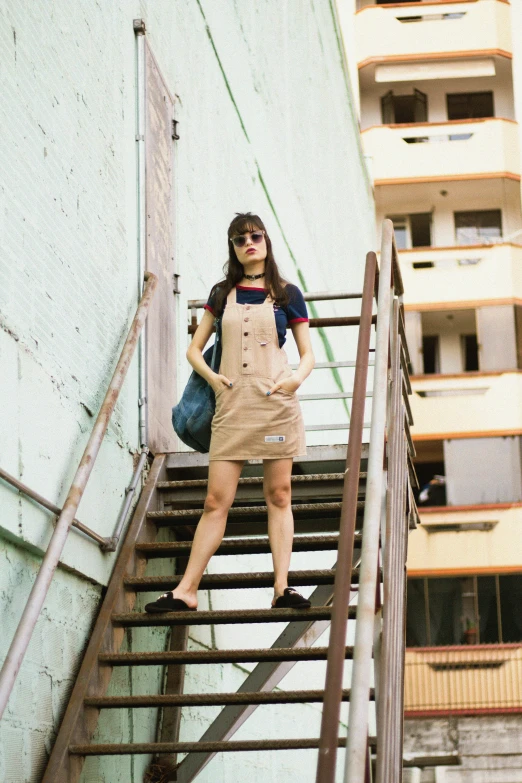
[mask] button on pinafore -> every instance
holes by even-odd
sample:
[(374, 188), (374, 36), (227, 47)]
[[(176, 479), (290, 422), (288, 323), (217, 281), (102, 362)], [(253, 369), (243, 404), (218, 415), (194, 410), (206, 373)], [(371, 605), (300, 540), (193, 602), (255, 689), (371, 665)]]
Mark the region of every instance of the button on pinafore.
[(229, 294), (222, 321), (222, 357), (219, 372), (231, 380), (233, 387), (222, 387), (216, 395), (216, 409), (212, 424), (212, 433), (209, 460), (277, 459), (304, 456), (306, 452), (304, 424), (297, 394), (279, 390), (267, 397), (270, 387), (292, 374), (285, 351), (279, 346), (272, 298), (268, 295), (264, 303), (259, 305), (237, 304), (235, 287)]

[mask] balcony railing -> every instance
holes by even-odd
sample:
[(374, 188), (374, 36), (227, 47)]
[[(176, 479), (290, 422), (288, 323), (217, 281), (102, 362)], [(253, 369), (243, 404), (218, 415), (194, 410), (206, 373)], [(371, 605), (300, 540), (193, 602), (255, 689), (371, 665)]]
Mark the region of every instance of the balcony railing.
[(477, 302), (486, 298), (490, 300), (512, 298), (522, 299), (522, 245), (507, 244), (464, 246), (437, 248), (423, 248), (399, 251), (400, 264), (408, 296), (408, 304), (422, 305), (435, 302), (439, 303), (452, 302)]
[[(489, 118), (480, 120), (454, 121), (439, 124), (423, 123), (408, 125), (376, 126), (363, 131), (362, 136), (365, 155), (371, 158), (375, 185), (382, 185), (406, 182), (442, 181), (454, 178), (460, 179), (499, 176), (507, 176), (513, 179), (520, 179), (520, 162), (517, 124), (510, 120), (499, 118)], [(488, 0), (478, 0), (478, 4), (490, 2)]]
[(434, 648), (407, 648), (405, 662), (405, 717), (445, 714), (470, 714), (512, 712), (522, 712), (522, 644), (504, 644), (500, 645), (471, 645)]
[(442, 58), (444, 54), (462, 55), (468, 52), (490, 54), (509, 54), (512, 50), (510, 23), (510, 9), (508, 4), (494, 0), (480, 0), (474, 3), (418, 3), (414, 5), (388, 8), (382, 5), (368, 5), (356, 15), (357, 59), (360, 67), (386, 58), (407, 60), (413, 56), (420, 60), (424, 54), (427, 59)]

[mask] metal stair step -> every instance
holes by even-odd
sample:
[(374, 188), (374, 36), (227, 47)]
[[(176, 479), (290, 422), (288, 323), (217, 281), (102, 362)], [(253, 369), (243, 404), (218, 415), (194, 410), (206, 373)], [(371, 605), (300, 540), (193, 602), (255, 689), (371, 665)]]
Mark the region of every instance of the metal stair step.
[[(344, 473), (328, 473), (300, 474), (291, 476), (292, 494), (294, 501), (299, 500), (328, 498), (339, 499), (342, 495)], [(183, 503), (203, 501), (207, 492), (208, 482), (207, 478), (178, 480), (158, 482), (158, 488), (164, 505), (175, 505), (181, 509)], [(263, 489), (263, 476), (247, 476), (240, 479), (238, 485), (235, 496), (235, 503), (239, 504), (243, 501), (260, 501), (264, 500)], [(360, 480), (361, 484), (360, 491), (364, 495), (365, 489), (366, 473), (360, 473)]]
[[(99, 655), (99, 663), (114, 666), (179, 664), (203, 664), (247, 662), (255, 663), (259, 662), (306, 661), (326, 660), (328, 653), (328, 647), (313, 647), (311, 648), (281, 648), (230, 650), (167, 651), (153, 652), (105, 653)], [(353, 647), (345, 647), (345, 657), (350, 660), (353, 655)]]
[[(270, 553), (270, 544), (267, 536), (254, 538), (225, 539), (214, 556), (248, 554), (255, 554)], [(191, 542), (165, 542), (161, 543), (136, 544), (135, 550), (148, 558), (175, 557), (189, 555), (191, 551)], [(329, 535), (303, 536), (296, 536), (293, 541), (293, 552), (336, 550), (338, 545), (338, 534)], [(359, 543), (362, 539), (361, 533), (356, 533), (355, 541)]]
[[(254, 573), (206, 574), (201, 579), (199, 589), (228, 589), (249, 588), (272, 587), (274, 582), (274, 572), (258, 572)], [(124, 582), (125, 586), (137, 592), (142, 592), (158, 590), (168, 591), (174, 589), (182, 579), (182, 575), (166, 575), (162, 576), (134, 577), (125, 577)], [(288, 582), (290, 586), (305, 585), (333, 584), (335, 577), (335, 570), (332, 569), (289, 571)], [(358, 572), (353, 571), (355, 578)]]
[[(167, 753), (171, 754), (201, 752), (207, 753), (276, 750), (318, 749), (320, 742), (319, 738), (306, 738), (302, 739), (223, 741), (217, 742), (139, 743), (131, 744), (115, 743), (109, 744), (69, 745), (69, 754), (86, 756), (148, 754)], [(346, 747), (346, 738), (338, 738), (338, 747)], [(376, 747), (376, 738), (372, 737), (368, 739), (370, 747)]]
[[(337, 515), (341, 508), (341, 501), (333, 501), (335, 502), (291, 504), (294, 515), (298, 515), (316, 513), (321, 515), (331, 513)], [(202, 506), (197, 508), (154, 511), (148, 513), (147, 517), (151, 519), (174, 518), (180, 518), (185, 519), (200, 516), (203, 510)], [(267, 506), (263, 504), (258, 505), (244, 506), (232, 506), (228, 512), (229, 517), (248, 516), (255, 516), (267, 513)], [(362, 501), (357, 505), (363, 509), (364, 505)]]
[[(157, 695), (98, 697), (89, 697), (84, 700), (85, 705), (103, 709), (160, 707), (169, 706), (185, 707), (190, 706), (214, 706), (218, 705), (271, 704), (318, 703), (324, 701), (324, 690), (282, 691), (274, 691), (217, 693), (205, 694), (179, 694)], [(350, 690), (345, 688), (342, 692), (342, 701), (350, 701)]]
[[(333, 482), (342, 482), (344, 478), (344, 474), (339, 472), (334, 473), (300, 474), (291, 476), (291, 481), (292, 485), (302, 483)], [(194, 479), (192, 480), (184, 480), (162, 481), (157, 483), (157, 488), (160, 490), (179, 488), (184, 488), (207, 487), (207, 479)], [(250, 477), (242, 477), (239, 479), (238, 486), (263, 486), (263, 476), (252, 476)], [(365, 472), (360, 476), (366, 476)]]
[[(139, 613), (135, 612), (116, 614), (112, 616), (112, 622), (115, 626), (126, 627), (144, 627), (186, 625), (190, 626), (211, 624), (260, 623), (287, 622), (305, 620), (315, 621), (329, 619), (331, 615), (331, 606), (318, 606), (305, 610), (289, 609), (285, 608), (236, 610), (220, 610), (189, 612), (167, 612), (160, 614)], [(356, 615), (356, 606), (349, 606), (348, 611), (348, 619), (354, 619)]]

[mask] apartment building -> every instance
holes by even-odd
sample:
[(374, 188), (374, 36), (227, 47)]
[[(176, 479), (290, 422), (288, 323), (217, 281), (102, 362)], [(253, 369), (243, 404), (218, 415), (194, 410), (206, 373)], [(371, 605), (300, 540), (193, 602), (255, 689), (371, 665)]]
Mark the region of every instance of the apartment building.
[(359, 88), (361, 137), (374, 182), (377, 227), (386, 216), (393, 220), (405, 288), (406, 326), (412, 369), (414, 436), (422, 526), (409, 543), (405, 750), (435, 756), (425, 769), (409, 770), (410, 780), (486, 783), (516, 783), (522, 779), (522, 440), (522, 235), (520, 140), (521, 9), (519, 0), (466, 0), (462, 2), (361, 2), (356, 5), (340, 2), (347, 53)]

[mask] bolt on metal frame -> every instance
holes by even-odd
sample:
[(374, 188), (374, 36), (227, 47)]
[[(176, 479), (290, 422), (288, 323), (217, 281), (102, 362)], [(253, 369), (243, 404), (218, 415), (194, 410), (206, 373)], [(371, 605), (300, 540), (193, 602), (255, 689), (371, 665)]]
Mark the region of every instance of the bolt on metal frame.
[(144, 292), (132, 323), (115, 370), (86, 447), (74, 477), (62, 510), (60, 514), (29, 597), (0, 674), (0, 720), (4, 712), (51, 583), (62, 553), (79, 504), (91, 473), (132, 358), (156, 288), (158, 280), (154, 274), (147, 273)]

